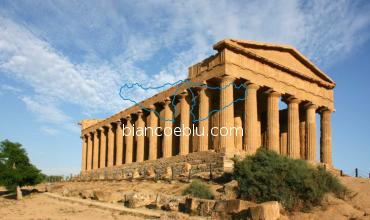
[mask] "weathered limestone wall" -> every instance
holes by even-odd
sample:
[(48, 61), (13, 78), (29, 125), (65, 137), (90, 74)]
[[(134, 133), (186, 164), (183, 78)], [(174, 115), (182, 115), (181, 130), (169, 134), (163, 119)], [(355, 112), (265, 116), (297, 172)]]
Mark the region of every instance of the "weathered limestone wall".
[(203, 172), (209, 172), (211, 167), (213, 173), (222, 173), (224, 170), (224, 154), (210, 151), (202, 152), (191, 153), (187, 155), (180, 155), (167, 158), (162, 158), (155, 160), (151, 160), (127, 164), (117, 167), (106, 168), (81, 175), (82, 180), (115, 180), (135, 178), (172, 178), (172, 175), (169, 176), (168, 169), (171, 169), (175, 180), (183, 176), (183, 178), (188, 176), (188, 170), (190, 169), (192, 174)]

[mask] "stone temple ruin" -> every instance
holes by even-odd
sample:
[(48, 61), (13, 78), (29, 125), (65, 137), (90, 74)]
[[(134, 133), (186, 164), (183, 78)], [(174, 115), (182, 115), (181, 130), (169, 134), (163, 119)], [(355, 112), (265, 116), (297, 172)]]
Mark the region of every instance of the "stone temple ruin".
[[(304, 159), (316, 164), (321, 163), (328, 167), (332, 166), (331, 114), (334, 110), (333, 90), (336, 83), (293, 47), (289, 46), (231, 39), (224, 39), (213, 46), (217, 53), (190, 67), (186, 81), (170, 88), (102, 120), (89, 119), (81, 121), (82, 157), (81, 176), (90, 179), (102, 179), (162, 175), (187, 175), (190, 169), (196, 171), (205, 171), (211, 168), (221, 173), (228, 170), (232, 167), (231, 157), (237, 156), (251, 155), (261, 146), (290, 157)], [(124, 136), (123, 128), (142, 128), (147, 127), (158, 128), (161, 133), (167, 128), (182, 127), (204, 129), (204, 135), (186, 135), (183, 130), (177, 135), (159, 135), (153, 134), (137, 136), (134, 132)], [(210, 135), (211, 128), (230, 128), (232, 127), (242, 127), (229, 135)], [(316, 127), (320, 126), (320, 158), (317, 157), (317, 140)], [(320, 124), (316, 123), (316, 114), (320, 114)], [(160, 120), (162, 118), (174, 120)]]

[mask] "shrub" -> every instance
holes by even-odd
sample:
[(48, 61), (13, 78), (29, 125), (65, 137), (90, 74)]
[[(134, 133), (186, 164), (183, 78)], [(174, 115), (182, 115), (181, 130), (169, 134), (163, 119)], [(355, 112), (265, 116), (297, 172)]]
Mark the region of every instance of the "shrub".
[(344, 196), (348, 190), (331, 174), (320, 167), (316, 168), (312, 167), (302, 160), (294, 160), (263, 148), (260, 148), (254, 156), (250, 156), (242, 160), (236, 160), (233, 178), (237, 180), (239, 185), (238, 192), (241, 198), (257, 202), (262, 202), (275, 200), (280, 202), (288, 211), (299, 210), (308, 210), (314, 206), (319, 205), (325, 193), (331, 192), (340, 197)]
[(213, 193), (211, 191), (207, 185), (198, 180), (194, 180), (182, 193), (184, 195), (189, 195), (189, 194), (195, 197), (205, 199), (213, 199), (214, 197)]

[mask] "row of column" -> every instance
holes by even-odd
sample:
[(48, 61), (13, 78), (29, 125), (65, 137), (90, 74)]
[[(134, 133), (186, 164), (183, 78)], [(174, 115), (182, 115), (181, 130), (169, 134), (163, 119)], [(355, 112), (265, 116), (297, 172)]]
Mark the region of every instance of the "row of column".
[[(144, 150), (145, 136), (122, 135), (123, 118), (121, 120), (99, 129), (83, 137), (82, 171), (121, 165), (124, 158), (125, 163), (133, 163), (134, 138), (136, 138), (136, 162), (144, 162)], [(257, 91), (261, 87), (247, 80), (244, 118), (244, 148), (247, 154), (254, 154), (260, 146), (259, 137), (260, 128), (258, 122)], [(300, 100), (290, 95), (286, 100), (288, 109), (287, 155), (293, 158), (300, 158), (301, 146), (299, 111)], [(281, 94), (271, 89), (267, 93), (267, 135), (266, 148), (280, 153), (279, 101)], [(230, 128), (234, 126), (233, 84), (235, 77), (225, 76), (220, 79), (220, 102), (219, 127)], [(318, 106), (308, 103), (305, 107), (306, 118), (305, 127), (305, 160), (316, 161), (316, 119), (315, 114)], [(321, 162), (331, 164), (331, 112), (327, 109), (321, 109)], [(209, 113), (209, 98), (206, 93), (206, 87), (201, 87), (198, 92), (199, 100), (199, 120), (198, 125), (199, 129), (209, 130), (209, 122), (207, 118)], [(190, 127), (190, 106), (186, 100), (187, 92), (185, 91), (178, 95), (178, 100), (180, 104), (180, 127)], [(137, 118), (135, 128), (144, 127), (146, 122), (147, 127), (158, 128), (158, 118), (155, 112), (155, 105), (147, 107), (150, 111), (144, 123), (142, 110), (136, 113)], [(231, 158), (235, 153), (234, 136), (228, 135), (220, 136), (219, 151), (223, 152)], [(173, 126), (173, 113), (170, 107), (171, 99), (167, 98), (162, 102), (163, 106), (164, 128)], [(157, 147), (158, 137), (149, 132), (149, 151), (148, 160), (157, 160)], [(162, 141), (163, 158), (172, 156), (172, 136), (164, 135)], [(189, 153), (189, 136), (181, 134), (179, 141), (179, 155), (185, 155)], [(198, 151), (208, 151), (208, 135), (199, 136)], [(127, 128), (132, 130), (133, 126), (131, 116), (125, 118)], [(125, 144), (125, 151), (123, 156), (123, 148)]]

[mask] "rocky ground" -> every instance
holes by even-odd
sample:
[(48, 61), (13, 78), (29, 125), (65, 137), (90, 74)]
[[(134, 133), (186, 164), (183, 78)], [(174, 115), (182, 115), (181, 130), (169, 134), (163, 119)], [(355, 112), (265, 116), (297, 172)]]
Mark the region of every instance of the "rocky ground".
[[(46, 193), (33, 193), (26, 195), (22, 201), (16, 201), (0, 189), (0, 219), (122, 219), (137, 219), (158, 218), (160, 215), (162, 219), (179, 219), (220, 217), (222, 219), (221, 215), (214, 215), (216, 211), (233, 209), (239, 211), (245, 207), (255, 205), (234, 200), (230, 200), (235, 196), (230, 192), (231, 185), (210, 184), (211, 189), (215, 194), (217, 199), (233, 201), (229, 203), (225, 203), (203, 200), (188, 200), (180, 194), (189, 183), (173, 182), (133, 181), (104, 182), (82, 182), (60, 183), (49, 185), (44, 184), (36, 187), (40, 192), (47, 191), (54, 195), (66, 198), (73, 199), (73, 201), (66, 201), (54, 198)], [(349, 177), (341, 177), (340, 179), (351, 191), (351, 196), (345, 200), (338, 199), (331, 195), (327, 195), (324, 200), (322, 206), (315, 208), (307, 213), (287, 213), (280, 209), (280, 219), (370, 219), (370, 179), (355, 178)], [(176, 210), (185, 210), (187, 206), (181, 207), (185, 204), (195, 207), (192, 214), (201, 214), (205, 217), (189, 217), (189, 215), (173, 211)], [(124, 211), (127, 210), (142, 210), (150, 213), (147, 217)], [(109, 204), (112, 209), (87, 203), (80, 203), (74, 201), (82, 201), (97, 202), (100, 204)], [(274, 204), (267, 204), (265, 207), (271, 206), (273, 209)], [(255, 211), (262, 210), (257, 207)], [(153, 217), (149, 217), (151, 212)]]

